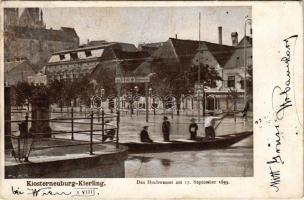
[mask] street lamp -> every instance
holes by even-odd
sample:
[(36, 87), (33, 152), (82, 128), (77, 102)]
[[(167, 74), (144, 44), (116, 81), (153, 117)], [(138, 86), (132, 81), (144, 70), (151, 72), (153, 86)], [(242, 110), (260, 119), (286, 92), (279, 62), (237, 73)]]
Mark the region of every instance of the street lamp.
[(138, 115), (138, 102), (137, 97), (139, 89), (138, 86), (135, 86), (134, 89), (136, 93), (135, 98), (136, 98), (135, 101), (136, 99), (137, 109), (137, 117)]
[(105, 91), (102, 87), (101, 90), (101, 110), (103, 110), (103, 99), (105, 95)]
[(150, 86), (148, 90), (149, 92), (150, 104), (152, 107), (152, 100), (151, 102), (152, 94), (152, 88)]
[(245, 20), (244, 25), (244, 42), (243, 40), (244, 44), (244, 106), (246, 105), (247, 97), (247, 88), (246, 77), (247, 71), (246, 73), (247, 67), (247, 57), (246, 53), (247, 55), (246, 46), (246, 37), (247, 23), (253, 21), (249, 18)]
[(71, 100), (71, 140), (74, 140), (74, 102), (75, 101)]
[(29, 100), (27, 99), (26, 98), (25, 103), (27, 107), (27, 111), (29, 111)]
[(12, 154), (18, 162), (28, 162), (28, 158), (30, 153), (33, 142), (33, 135), (29, 132), (28, 127), (28, 114), (29, 110), (27, 110), (25, 120), (24, 120), (20, 122), (22, 123), (18, 124), (19, 128), (19, 134), (15, 135), (11, 135), (11, 139), (13, 148)]

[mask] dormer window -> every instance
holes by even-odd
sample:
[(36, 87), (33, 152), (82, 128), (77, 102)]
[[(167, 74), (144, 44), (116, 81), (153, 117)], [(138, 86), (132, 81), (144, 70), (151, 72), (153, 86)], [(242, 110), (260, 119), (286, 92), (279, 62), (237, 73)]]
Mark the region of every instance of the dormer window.
[(59, 54), (60, 60), (64, 60), (65, 59), (65, 55), (64, 54), (60, 54), (60, 56)]
[(70, 53), (70, 55), (73, 61), (74, 60), (78, 60), (78, 56), (77, 52), (73, 52), (75, 53)]
[(91, 51), (85, 51), (86, 58), (87, 57), (93, 56), (92, 55)]

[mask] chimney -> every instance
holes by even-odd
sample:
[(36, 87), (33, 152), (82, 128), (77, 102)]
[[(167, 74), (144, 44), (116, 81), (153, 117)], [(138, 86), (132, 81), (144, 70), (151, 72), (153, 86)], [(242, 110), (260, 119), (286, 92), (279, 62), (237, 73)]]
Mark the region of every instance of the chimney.
[(232, 32), (231, 35), (232, 42), (232, 46), (236, 47), (238, 44), (238, 33), (236, 32)]
[(219, 25), (218, 30), (219, 44), (222, 44), (222, 27), (220, 26)]
[(175, 34), (175, 39), (177, 39), (177, 34)]

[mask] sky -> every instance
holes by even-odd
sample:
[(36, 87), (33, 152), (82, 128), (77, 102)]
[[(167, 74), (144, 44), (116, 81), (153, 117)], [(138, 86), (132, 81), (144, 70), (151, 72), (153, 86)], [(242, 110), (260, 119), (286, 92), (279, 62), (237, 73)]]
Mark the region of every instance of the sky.
[(218, 26), (222, 26), (223, 30), (223, 44), (231, 45), (231, 32), (238, 32), (240, 42), (244, 34), (244, 24), (246, 17), (251, 19), (251, 7), (225, 7), (220, 7), (114, 7), (92, 8), (43, 8), (44, 18), (47, 28), (59, 29), (63, 26), (68, 27), (74, 27), (80, 38), (81, 45), (89, 40), (105, 40), (111, 42), (121, 42), (132, 43), (137, 46), (139, 43), (162, 42), (167, 41), (169, 37), (175, 37), (175, 33), (179, 39), (184, 39), (199, 40), (199, 12), (201, 12), (201, 40), (218, 43)]

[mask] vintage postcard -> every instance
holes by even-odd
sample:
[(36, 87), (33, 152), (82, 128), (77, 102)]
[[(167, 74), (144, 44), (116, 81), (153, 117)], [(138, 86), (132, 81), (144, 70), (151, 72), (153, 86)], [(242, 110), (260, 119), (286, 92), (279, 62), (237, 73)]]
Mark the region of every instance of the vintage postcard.
[(1, 137), (1, 168), (0, 197), (4, 199), (148, 199), (273, 198), (303, 199), (303, 2), (122, 2), (22, 2), (6, 1), (1, 3)]

